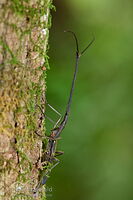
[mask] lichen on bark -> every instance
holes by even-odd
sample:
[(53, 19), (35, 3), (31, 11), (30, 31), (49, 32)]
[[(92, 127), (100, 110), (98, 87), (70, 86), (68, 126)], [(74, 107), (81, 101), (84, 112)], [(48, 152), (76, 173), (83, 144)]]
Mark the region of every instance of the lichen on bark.
[(43, 110), (45, 109), (44, 105), (45, 101), (45, 80), (46, 70), (48, 66), (47, 55), (47, 50), (50, 22), (50, 16), (51, 0), (2, 0), (0, 3), (0, 180), (0, 199), (41, 199), (42, 193), (35, 197), (33, 194), (33, 190), (37, 184), (39, 173), (39, 159), (41, 156), (41, 147), (42, 143), (40, 138), (35, 133), (36, 131), (40, 132), (44, 132), (44, 126), (39, 120), (42, 114), (39, 109), (37, 109), (36, 105), (43, 105)]

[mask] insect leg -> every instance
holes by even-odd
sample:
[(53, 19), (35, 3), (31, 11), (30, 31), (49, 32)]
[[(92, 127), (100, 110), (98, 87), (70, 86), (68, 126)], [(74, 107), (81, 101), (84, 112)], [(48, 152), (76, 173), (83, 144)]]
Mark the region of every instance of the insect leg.
[(56, 159), (56, 163), (52, 166), (50, 170), (47, 170), (49, 171), (45, 173), (47, 174), (45, 174), (40, 182), (41, 182), (41, 185), (44, 185), (46, 182), (50, 173), (51, 173), (52, 169), (56, 167), (59, 163), (60, 161), (58, 159), (54, 158), (55, 161)]
[(46, 184), (46, 182), (50, 173), (51, 173), (51, 170), (56, 167), (59, 163), (60, 161), (56, 158), (53, 157), (53, 160), (57, 162), (50, 168), (52, 169), (49, 169), (41, 179), (38, 184), (34, 191), (33, 191), (35, 195), (37, 193), (39, 189), (42, 185)]
[(59, 156), (64, 154), (64, 152), (60, 151), (56, 151), (55, 153), (55, 157)]
[(62, 117), (61, 113), (59, 112), (54, 108), (46, 101), (47, 105), (57, 114), (59, 115), (59, 118), (55, 124), (53, 128), (57, 127), (57, 126), (60, 121)]
[(54, 121), (44, 113), (42, 107), (38, 105), (36, 105), (40, 110), (44, 117), (45, 118), (46, 118), (53, 124), (55, 124), (55, 121)]

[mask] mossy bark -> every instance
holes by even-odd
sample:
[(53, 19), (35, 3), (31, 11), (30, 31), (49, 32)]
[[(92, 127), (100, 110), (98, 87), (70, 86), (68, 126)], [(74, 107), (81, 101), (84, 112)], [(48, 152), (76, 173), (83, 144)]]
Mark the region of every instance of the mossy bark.
[(41, 151), (42, 142), (36, 133), (37, 131), (43, 134), (44, 130), (42, 115), (36, 105), (43, 105), (43, 109), (45, 109), (45, 77), (47, 66), (48, 66), (46, 53), (47, 47), (50, 23), (49, 17), (49, 13), (51, 6), (51, 0), (1, 0), (0, 5), (0, 111), (0, 187), (0, 200), (21, 199), (41, 199), (42, 192), (35, 196), (34, 197), (33, 190), (37, 185), (40, 167), (39, 162)]

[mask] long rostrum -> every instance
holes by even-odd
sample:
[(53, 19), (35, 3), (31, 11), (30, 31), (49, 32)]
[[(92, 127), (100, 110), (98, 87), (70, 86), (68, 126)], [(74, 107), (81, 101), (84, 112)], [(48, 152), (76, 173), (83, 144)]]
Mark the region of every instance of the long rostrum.
[(72, 98), (75, 86), (75, 83), (78, 70), (79, 57), (79, 53), (77, 51), (76, 54), (76, 60), (74, 73), (72, 83), (69, 97), (67, 105), (65, 114), (63, 119), (64, 123), (64, 127), (67, 122), (69, 113), (70, 113), (70, 107), (72, 102)]
[(73, 77), (71, 89), (67, 105), (65, 114), (63, 119), (60, 125), (60, 126), (64, 126), (60, 128), (62, 129), (61, 130), (64, 128), (67, 122), (69, 113), (70, 113), (70, 108), (72, 100), (72, 96), (74, 91), (75, 84), (77, 72), (78, 71), (78, 67), (80, 56), (82, 56), (84, 53), (91, 45), (94, 41), (95, 40), (94, 36), (93, 39), (91, 41), (81, 53), (79, 53), (78, 41), (76, 36), (75, 33), (71, 32), (73, 31), (67, 31), (71, 33), (72, 33), (75, 39), (76, 43), (76, 61), (74, 75)]
[(76, 58), (75, 67), (74, 74), (72, 82), (72, 84), (69, 97), (67, 105), (65, 114), (62, 121), (61, 122), (58, 128), (57, 127), (57, 132), (55, 138), (58, 138), (61, 132), (64, 128), (67, 122), (69, 113), (70, 113), (70, 108), (72, 100), (72, 97), (74, 90), (76, 78), (77, 73), (78, 69), (78, 65), (80, 56), (84, 54), (84, 53), (91, 45), (94, 41), (95, 40), (94, 36), (92, 40), (80, 54), (79, 52), (78, 41), (76, 36), (74, 32), (70, 31), (66, 31), (66, 32), (70, 32), (73, 36), (75, 38), (76, 46)]
[(78, 69), (78, 64), (80, 55), (79, 57), (79, 49), (78, 40), (74, 32), (73, 32), (69, 30), (66, 31), (63, 32), (66, 32), (71, 33), (75, 40), (76, 46), (76, 51), (75, 60), (76, 58), (75, 62), (75, 66), (74, 73), (73, 77), (72, 82), (70, 93), (68, 101), (66, 108), (66, 112), (65, 113), (62, 121), (59, 126), (59, 132), (62, 131), (62, 128), (63, 130), (67, 122), (69, 113), (70, 112), (70, 108), (72, 100), (72, 98), (74, 90), (76, 78), (77, 73)]

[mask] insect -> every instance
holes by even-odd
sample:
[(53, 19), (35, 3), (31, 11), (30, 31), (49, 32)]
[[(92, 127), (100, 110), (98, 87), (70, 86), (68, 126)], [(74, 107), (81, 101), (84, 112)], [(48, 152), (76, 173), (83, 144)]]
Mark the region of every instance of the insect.
[[(77, 38), (74, 32), (68, 30), (64, 32), (69, 32), (74, 38), (76, 45), (76, 47), (75, 68), (73, 77), (72, 82), (70, 93), (65, 113), (61, 122), (60, 123), (61, 118), (58, 120), (51, 131), (50, 135), (48, 139), (47, 148), (46, 146), (46, 151), (44, 154), (44, 159), (47, 164), (45, 167), (46, 167), (46, 169), (40, 180), (40, 181), (34, 191), (35, 194), (41, 186), (45, 184), (52, 169), (57, 165), (58, 165), (59, 161), (56, 157), (64, 153), (62, 152), (57, 152), (56, 149), (57, 141), (60, 137), (60, 135), (62, 131), (65, 127), (68, 120), (68, 118), (70, 111), (70, 107), (72, 102), (72, 98), (74, 90), (76, 78), (77, 73), (78, 69), (79, 60), (80, 58), (91, 45), (94, 41), (95, 40), (94, 36), (93, 38), (89, 44), (88, 44), (84, 50), (80, 52), (79, 49), (78, 39)], [(43, 112), (40, 106), (38, 106), (40, 109), (42, 113), (44, 113)], [(53, 110), (55, 109), (53, 107), (48, 104)], [(57, 110), (56, 112), (58, 113)], [(45, 117), (45, 114), (44, 115)]]

